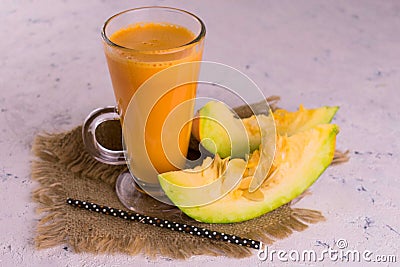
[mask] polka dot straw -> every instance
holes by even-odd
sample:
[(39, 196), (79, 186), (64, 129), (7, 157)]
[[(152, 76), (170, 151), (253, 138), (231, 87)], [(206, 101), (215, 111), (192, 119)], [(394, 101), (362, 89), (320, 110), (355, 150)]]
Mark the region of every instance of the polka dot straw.
[(166, 228), (173, 231), (176, 231), (185, 233), (200, 237), (209, 238), (209, 239), (218, 240), (230, 243), (255, 249), (259, 249), (262, 245), (261, 241), (257, 241), (250, 239), (243, 238), (233, 235), (227, 234), (198, 227), (161, 219), (140, 214), (134, 213), (129, 212), (118, 209), (84, 201), (68, 198), (66, 203), (72, 206), (112, 216), (121, 218), (127, 220), (139, 222), (145, 224), (152, 225), (157, 227)]

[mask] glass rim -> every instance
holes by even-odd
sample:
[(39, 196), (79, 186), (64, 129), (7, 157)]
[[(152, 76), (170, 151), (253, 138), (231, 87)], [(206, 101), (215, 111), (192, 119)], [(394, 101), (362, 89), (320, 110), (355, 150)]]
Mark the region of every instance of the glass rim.
[[(188, 11), (176, 8), (163, 6), (147, 6), (143, 7), (135, 8), (125, 10), (115, 14), (107, 19), (103, 25), (101, 32), (102, 39), (109, 45), (117, 48), (133, 52), (142, 53), (168, 52), (173, 52), (173, 51), (191, 46), (193, 44), (197, 43), (205, 36), (206, 32), (206, 28), (204, 23), (199, 17)], [(196, 20), (200, 25), (200, 31), (198, 35), (194, 39), (189, 42), (179, 46), (173, 48), (158, 50), (140, 50), (127, 47), (117, 44), (111, 41), (108, 37), (106, 33), (106, 29), (108, 25), (112, 20), (121, 15), (130, 12), (139, 10), (143, 10), (145, 9), (155, 9), (168, 10), (177, 11), (185, 14), (190, 16)]]

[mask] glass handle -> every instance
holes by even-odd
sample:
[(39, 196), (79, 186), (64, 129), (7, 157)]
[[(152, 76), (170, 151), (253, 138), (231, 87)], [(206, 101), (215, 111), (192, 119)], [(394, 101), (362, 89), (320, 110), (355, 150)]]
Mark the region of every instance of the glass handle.
[(96, 136), (96, 130), (98, 126), (102, 123), (106, 121), (113, 120), (120, 120), (120, 116), (117, 112), (116, 107), (108, 106), (109, 107), (100, 108), (93, 111), (89, 114), (84, 123), (82, 129), (82, 134), (83, 142), (85, 146), (87, 151), (97, 160), (105, 164), (118, 165), (126, 164), (124, 155), (124, 151), (111, 150), (104, 147), (97, 141)]

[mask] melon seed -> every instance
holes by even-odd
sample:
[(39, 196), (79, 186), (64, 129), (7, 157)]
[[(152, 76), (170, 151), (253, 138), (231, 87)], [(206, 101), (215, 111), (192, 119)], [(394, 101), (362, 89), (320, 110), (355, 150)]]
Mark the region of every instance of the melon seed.
[(278, 167), (277, 167), (272, 171), (271, 171), (273, 167), (270, 170), (270, 172), (267, 177), (262, 184), (262, 188), (265, 188), (266, 187), (274, 181), (274, 177), (278, 172), (280, 168)]
[(247, 177), (242, 179), (241, 183), (240, 181), (239, 189), (244, 190), (248, 189), (251, 181), (253, 177), (254, 176), (249, 176)]
[(242, 195), (244, 197), (248, 199), (249, 200), (259, 202), (264, 200), (264, 195), (260, 189), (259, 189), (255, 191), (250, 193), (248, 190), (245, 190)]

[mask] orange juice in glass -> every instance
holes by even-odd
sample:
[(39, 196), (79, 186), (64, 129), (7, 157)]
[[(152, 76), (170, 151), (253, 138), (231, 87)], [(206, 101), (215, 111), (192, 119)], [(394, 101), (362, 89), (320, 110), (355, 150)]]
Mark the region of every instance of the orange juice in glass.
[[(163, 7), (145, 7), (124, 11), (111, 17), (105, 22), (102, 33), (105, 54), (117, 104), (116, 110), (110, 107), (94, 111), (87, 119), (83, 128), (83, 135), (86, 147), (93, 156), (104, 163), (115, 164), (125, 163), (125, 158), (129, 157), (127, 162), (138, 183), (157, 184), (157, 176), (151, 171), (147, 172), (148, 166), (140, 162), (147, 154), (155, 171), (159, 173), (175, 170), (181, 166), (183, 162), (176, 164), (176, 160), (170, 158), (176, 156), (177, 160), (187, 153), (191, 129), (191, 119), (193, 115), (193, 105), (185, 105), (173, 114), (178, 120), (188, 122), (183, 125), (166, 125), (168, 115), (178, 106), (184, 102), (195, 98), (196, 92), (196, 83), (190, 83), (178, 86), (172, 89), (168, 88), (164, 91), (159, 90), (160, 85), (177, 83), (184, 75), (187, 80), (197, 80), (199, 68), (178, 71), (171, 75), (158, 80), (157, 88), (146, 87), (147, 92), (136, 93), (147, 80), (166, 68), (189, 62), (199, 62), (202, 57), (205, 33), (204, 23), (196, 16), (188, 12), (178, 9)], [(96, 141), (94, 132), (98, 124), (108, 119), (119, 119), (122, 125), (124, 138), (125, 152), (119, 151), (111, 151), (103, 147)], [(163, 150), (162, 133), (165, 128), (169, 129), (177, 128), (171, 135), (171, 141), (177, 143), (178, 150), (168, 154), (168, 158)], [(139, 147), (133, 140), (124, 136), (133, 134), (130, 127), (125, 127), (127, 115), (135, 119), (131, 126), (137, 130), (143, 129), (139, 136), (143, 135), (145, 149)], [(140, 110), (143, 105), (152, 106), (151, 111)], [(154, 95), (156, 91), (159, 96), (156, 102), (150, 95)], [(118, 193), (118, 185), (129, 184), (116, 181)], [(135, 110), (131, 115), (129, 110)]]

